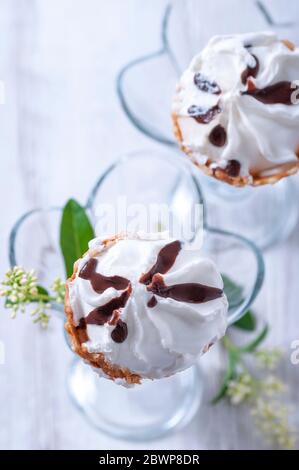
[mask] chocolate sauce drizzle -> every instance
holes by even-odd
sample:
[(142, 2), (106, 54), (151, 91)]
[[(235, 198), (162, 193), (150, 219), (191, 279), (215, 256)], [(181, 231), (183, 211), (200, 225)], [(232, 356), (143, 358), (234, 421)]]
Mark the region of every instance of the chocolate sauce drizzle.
[(251, 77), (255, 78), (257, 75), (259, 71), (259, 61), (255, 55), (253, 54), (251, 54), (252, 56), (255, 60), (255, 66), (252, 67), (248, 66), (247, 67), (242, 73), (241, 76), (241, 80), (244, 85), (247, 83), (247, 79), (250, 77)]
[(232, 177), (236, 177), (239, 176), (241, 167), (240, 161), (233, 159), (230, 160), (229, 159), (225, 168), (225, 172), (230, 176)]
[(115, 310), (117, 311), (122, 308), (124, 308), (130, 296), (131, 292), (131, 286), (118, 297), (111, 300), (107, 303), (99, 307), (97, 307), (89, 313), (85, 319), (87, 325), (88, 324), (103, 325), (108, 322), (110, 322), (113, 316)]
[(112, 331), (111, 336), (114, 341), (120, 343), (126, 339), (128, 332), (126, 323), (120, 320), (120, 309), (125, 307), (126, 304), (131, 293), (131, 285), (129, 280), (120, 276), (105, 276), (96, 272), (96, 269), (98, 261), (96, 258), (90, 258), (82, 268), (79, 273), (80, 278), (90, 281), (94, 291), (100, 294), (104, 292), (108, 288), (112, 287), (117, 290), (126, 290), (118, 297), (113, 299), (107, 303), (91, 311), (86, 318), (81, 318), (77, 329), (79, 333), (79, 338), (80, 342), (84, 342), (88, 340), (88, 336), (86, 330), (86, 325), (89, 324), (103, 325), (108, 322), (111, 325), (116, 325), (115, 329)]
[(214, 81), (210, 81), (207, 77), (200, 73), (196, 73), (194, 76), (194, 83), (201, 91), (213, 94), (219, 95), (221, 92), (221, 90), (218, 84)]
[[(101, 326), (108, 322), (111, 325), (116, 325), (111, 334), (112, 340), (117, 343), (122, 343), (127, 338), (128, 332), (128, 328), (126, 323), (120, 319), (120, 309), (124, 308), (131, 294), (132, 288), (130, 283), (127, 279), (116, 276), (106, 277), (95, 272), (97, 261), (95, 258), (91, 258), (83, 267), (78, 275), (84, 279), (90, 280), (92, 286), (95, 291), (101, 293), (106, 289), (111, 286), (119, 290), (126, 289), (120, 296), (111, 300), (107, 303), (92, 310), (86, 317), (81, 319), (77, 328), (80, 342), (85, 342), (89, 339), (86, 330), (86, 325), (91, 324)], [(197, 283), (193, 283), (179, 284), (171, 286), (166, 286), (161, 274), (167, 273), (173, 265), (181, 249), (181, 242), (176, 240), (163, 247), (158, 253), (156, 262), (149, 271), (141, 276), (139, 281), (147, 286), (147, 291), (154, 293), (146, 305), (150, 308), (157, 306), (157, 300), (155, 295), (166, 298), (171, 298), (178, 301), (193, 303), (200, 303), (215, 299), (222, 295), (222, 290)]]
[(222, 126), (219, 124), (212, 129), (209, 135), (209, 139), (211, 143), (215, 146), (220, 147), (224, 146), (227, 140), (227, 136), (226, 131), (223, 126)]
[(298, 87), (292, 89), (292, 82), (286, 81), (282, 81), (275, 84), (266, 87), (261, 89), (255, 88), (242, 92), (243, 95), (247, 95), (251, 96), (261, 102), (265, 104), (279, 104), (292, 105), (292, 94), (298, 90)]
[(191, 283), (177, 284), (169, 286), (165, 285), (163, 278), (160, 274), (153, 275), (152, 283), (147, 286), (147, 290), (158, 296), (165, 298), (171, 298), (175, 300), (180, 302), (193, 303), (203, 303), (220, 297), (223, 295), (223, 291), (217, 288), (208, 286), (198, 283)]
[(139, 282), (146, 285), (150, 284), (154, 275), (158, 273), (163, 274), (167, 273), (174, 263), (181, 249), (181, 242), (177, 240), (170, 243), (166, 245), (162, 248), (158, 254), (156, 263), (152, 267), (148, 272), (144, 274), (140, 277)]
[(79, 324), (76, 328), (80, 343), (88, 342), (87, 324), (95, 324), (101, 326), (108, 322), (111, 325), (116, 325), (114, 329), (112, 330), (111, 335), (112, 340), (118, 343), (122, 343), (127, 338), (128, 332), (127, 324), (120, 319), (120, 309), (124, 308), (131, 293), (131, 285), (127, 290), (122, 293), (120, 297), (113, 299), (104, 305), (97, 308), (90, 312), (87, 317), (80, 319)]
[(148, 302), (147, 305), (150, 308), (154, 308), (157, 304), (158, 302), (155, 296), (153, 295)]
[[(247, 95), (251, 96), (264, 104), (279, 104), (292, 105), (292, 93), (297, 91), (298, 87), (292, 87), (292, 82), (288, 81), (281, 81), (271, 85), (265, 87), (261, 89), (256, 88), (254, 84), (249, 80), (248, 83), (248, 87), (247, 91), (243, 92), (242, 91), (242, 95)], [(246, 84), (249, 77), (256, 77), (258, 73), (259, 69), (259, 61), (255, 55), (251, 54), (254, 57), (256, 65), (253, 67), (247, 67), (243, 72), (241, 76), (242, 83)], [(252, 46), (250, 45), (246, 45), (243, 47), (249, 48)]]
[(124, 342), (127, 337), (128, 333), (128, 331), (127, 324), (120, 319), (119, 319), (116, 326), (112, 332), (111, 333), (111, 337), (113, 341), (117, 343), (121, 343)]
[(210, 108), (203, 108), (199, 106), (195, 105), (191, 105), (188, 109), (188, 114), (192, 117), (199, 123), (203, 124), (207, 124), (211, 122), (221, 110), (218, 104)]
[(86, 280), (90, 280), (92, 286), (95, 292), (100, 294), (104, 292), (108, 288), (112, 287), (117, 290), (124, 290), (129, 286), (130, 282), (129, 280), (120, 276), (105, 276), (101, 274), (96, 272), (96, 269), (98, 261), (96, 258), (90, 258), (87, 262), (82, 268), (79, 273), (79, 277)]

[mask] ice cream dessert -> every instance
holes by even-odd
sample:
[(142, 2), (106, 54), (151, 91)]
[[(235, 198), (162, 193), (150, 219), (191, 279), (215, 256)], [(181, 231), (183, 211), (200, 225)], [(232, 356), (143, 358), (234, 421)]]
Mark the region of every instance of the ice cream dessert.
[(283, 177), (295, 173), (299, 166), (299, 48), (287, 41), (282, 41), (273, 33), (262, 32), (242, 35), (220, 36), (213, 37), (201, 53), (195, 57), (179, 81), (174, 99), (172, 112), (175, 135), (183, 150), (195, 164), (209, 175), (236, 186), (257, 185), (276, 182)]
[(228, 304), (223, 289), (222, 279), (214, 263), (210, 260), (201, 256), (200, 252), (186, 249), (180, 241), (172, 239), (166, 233), (148, 234), (137, 233), (132, 235), (121, 235), (108, 240), (96, 239), (91, 242), (88, 252), (75, 263), (73, 276), (68, 280), (65, 307), (67, 319), (66, 327), (74, 351), (92, 366), (101, 375), (123, 384), (140, 383), (143, 378), (155, 379), (169, 376), (194, 364), (197, 358), (208, 350), (210, 346), (226, 333)]

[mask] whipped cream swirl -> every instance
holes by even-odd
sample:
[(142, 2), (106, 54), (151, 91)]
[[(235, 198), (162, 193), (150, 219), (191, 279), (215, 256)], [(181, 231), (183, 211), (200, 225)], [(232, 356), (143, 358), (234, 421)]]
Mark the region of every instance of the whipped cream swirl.
[(231, 176), (267, 175), (276, 171), (281, 165), (298, 163), (299, 143), (299, 49), (288, 42), (279, 40), (275, 34), (268, 32), (240, 35), (213, 37), (203, 51), (193, 59), (190, 65), (181, 77), (173, 103), (173, 111), (177, 118), (182, 137), (182, 144), (190, 155), (200, 164), (223, 169)]
[(91, 241), (89, 251), (78, 263), (76, 275), (69, 284), (70, 303), (73, 311), (74, 322), (80, 328), (85, 328), (83, 346), (91, 353), (104, 353), (106, 358), (111, 364), (128, 369), (144, 378), (159, 378), (171, 375), (194, 364), (198, 356), (206, 352), (211, 345), (226, 333), (228, 303), (223, 291), (223, 282), (221, 276), (212, 261), (202, 257), (198, 251), (184, 249), (179, 241), (169, 238), (167, 233), (151, 234), (138, 234), (126, 235), (104, 243), (100, 238)]

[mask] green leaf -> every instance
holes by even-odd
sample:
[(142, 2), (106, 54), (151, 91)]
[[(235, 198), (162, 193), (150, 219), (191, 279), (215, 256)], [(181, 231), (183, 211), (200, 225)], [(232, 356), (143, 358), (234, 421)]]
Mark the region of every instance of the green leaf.
[(224, 291), (227, 297), (229, 304), (230, 308), (234, 308), (240, 305), (243, 300), (243, 287), (236, 283), (230, 278), (226, 275), (222, 274), (222, 277), (224, 285)]
[(256, 319), (254, 315), (251, 311), (247, 311), (242, 318), (241, 318), (232, 325), (234, 327), (236, 327), (243, 330), (250, 331), (254, 331), (256, 327)]
[(228, 384), (229, 380), (225, 378), (218, 392), (213, 398), (211, 402), (214, 405), (220, 402), (226, 396), (228, 388)]
[(77, 203), (74, 199), (70, 199), (64, 207), (62, 217), (60, 229), (60, 244), (65, 264), (65, 268), (67, 277), (72, 276), (74, 262), (82, 256), (88, 250), (88, 242), (95, 237), (94, 231), (84, 208)]
[(236, 373), (236, 367), (238, 360), (238, 356), (233, 352), (229, 352), (228, 355), (228, 366), (226, 371), (224, 377), (222, 384), (219, 390), (212, 400), (212, 404), (216, 404), (220, 401), (227, 395), (228, 385), (231, 380), (235, 377)]
[(46, 295), (48, 296), (49, 294), (47, 290), (42, 286), (39, 285), (37, 286), (38, 294), (42, 295)]
[(249, 353), (255, 351), (257, 348), (263, 341), (267, 335), (269, 330), (267, 325), (266, 325), (256, 339), (249, 343), (248, 345), (241, 348), (240, 349), (241, 352), (244, 352)]
[[(222, 278), (224, 283), (224, 291), (227, 297), (229, 304), (230, 308), (236, 308), (241, 304), (244, 299), (243, 294), (243, 287), (236, 283), (230, 278), (226, 275), (222, 274)], [(232, 325), (233, 326), (243, 330), (249, 331), (253, 331), (256, 326), (256, 321), (254, 315), (249, 310), (244, 316)]]

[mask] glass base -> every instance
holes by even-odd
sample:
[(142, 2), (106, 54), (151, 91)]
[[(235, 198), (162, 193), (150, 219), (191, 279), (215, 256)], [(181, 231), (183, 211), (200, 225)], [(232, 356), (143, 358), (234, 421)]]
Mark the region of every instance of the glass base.
[(199, 369), (195, 366), (185, 371), (168, 378), (153, 381), (145, 380), (141, 385), (130, 388), (126, 388), (111, 381), (100, 377), (87, 365), (80, 360), (75, 359), (69, 372), (68, 381), (68, 387), (72, 400), (88, 420), (98, 429), (116, 438), (139, 441), (155, 439), (175, 429), (183, 427), (193, 418), (200, 404), (202, 395), (202, 381)]
[(245, 236), (254, 242), (259, 248), (264, 249), (284, 240), (289, 236), (295, 227), (298, 220), (298, 194), (297, 189), (292, 177), (285, 178), (273, 185), (269, 184), (261, 187), (236, 188), (205, 176), (199, 176), (200, 182), (203, 187), (207, 209), (209, 225), (219, 226), (223, 229), (229, 230), (239, 234)]

